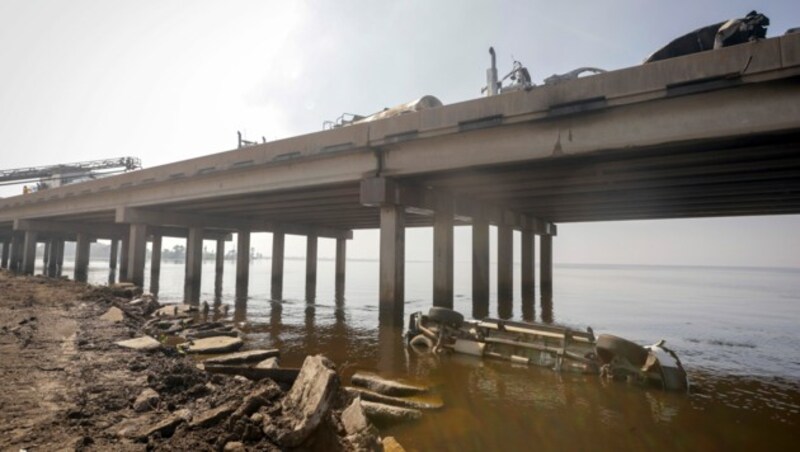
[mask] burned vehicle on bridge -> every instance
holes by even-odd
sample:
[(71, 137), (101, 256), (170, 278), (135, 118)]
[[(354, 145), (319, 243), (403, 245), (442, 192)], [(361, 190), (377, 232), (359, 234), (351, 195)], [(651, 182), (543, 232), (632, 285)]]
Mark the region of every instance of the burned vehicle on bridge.
[(459, 312), (439, 307), (432, 307), (427, 314), (416, 312), (410, 316), (408, 331), (406, 335), (408, 346), (422, 353), (456, 353), (485, 358), (494, 358), (520, 364), (547, 367), (559, 371), (570, 371), (598, 375), (615, 380), (621, 380), (671, 391), (688, 391), (689, 384), (687, 375), (680, 360), (673, 351), (664, 346), (664, 341), (645, 347), (614, 335), (600, 334), (596, 338), (591, 328), (584, 331), (548, 324), (490, 319), (466, 321)]
[(766, 37), (767, 27), (770, 23), (769, 18), (756, 11), (752, 11), (743, 18), (733, 19), (700, 28), (677, 38), (648, 57), (644, 62), (647, 63), (729, 46), (755, 41)]

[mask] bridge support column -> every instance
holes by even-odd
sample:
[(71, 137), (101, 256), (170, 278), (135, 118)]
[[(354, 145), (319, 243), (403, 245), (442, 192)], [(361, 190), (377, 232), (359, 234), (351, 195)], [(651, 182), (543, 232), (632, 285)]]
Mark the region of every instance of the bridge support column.
[(160, 287), (160, 270), (162, 247), (162, 237), (159, 233), (152, 236), (152, 241), (150, 273), (150, 286), (149, 291), (153, 294), (158, 294)]
[(500, 318), (511, 318), (513, 311), (513, 229), (509, 226), (501, 225), (497, 227), (498, 233), (497, 248), (498, 258), (498, 277), (497, 281), (498, 293), (498, 314)]
[(45, 243), (43, 257), (43, 264), (42, 275), (47, 276), (48, 266), (51, 250), (51, 240), (46, 240)]
[(88, 269), (90, 257), (90, 246), (91, 240), (87, 233), (78, 233), (76, 243), (75, 261), (74, 276), (74, 280), (80, 282), (87, 282), (88, 276)]
[(22, 273), (28, 275), (32, 275), (35, 270), (37, 239), (37, 233), (34, 231), (25, 231), (24, 240), (23, 262), (22, 267)]
[(448, 196), (437, 196), (434, 220), (433, 243), (434, 250), (433, 257), (433, 306), (453, 309), (453, 261), (454, 257), (453, 242), (453, 200)]
[(223, 283), (224, 262), (225, 256), (225, 239), (216, 239), (215, 266), (215, 277), (214, 292), (215, 302), (221, 300)]
[(7, 239), (3, 241), (2, 257), (0, 261), (0, 268), (7, 269), (9, 264), (10, 250), (11, 241)]
[(46, 265), (44, 271), (45, 275), (52, 278), (56, 277), (57, 270), (58, 264), (58, 255), (59, 239), (49, 239), (47, 248), (50, 250), (47, 254)]
[(53, 243), (51, 251), (50, 263), (49, 263), (51, 275), (50, 276), (57, 278), (61, 277), (63, 269), (64, 253), (65, 241), (62, 239), (55, 239)]
[(308, 303), (313, 303), (316, 297), (317, 276), (318, 244), (318, 237), (314, 235), (307, 235), (306, 262), (306, 281), (305, 298)]
[[(284, 251), (285, 247), (285, 236), (283, 232), (273, 232), (272, 253), (271, 288), (271, 296), (272, 300), (281, 301), (283, 296)], [(249, 256), (249, 248), (247, 252)]]
[(186, 249), (186, 264), (184, 294), (184, 301), (189, 304), (199, 304), (200, 295), (203, 251), (203, 230), (199, 227), (190, 227), (188, 235)]
[(146, 232), (146, 225), (142, 224), (130, 224), (129, 238), (129, 242), (128, 246), (129, 250), (128, 261), (127, 276), (129, 281), (138, 287), (144, 287), (144, 273), (146, 254), (146, 243), (147, 239)]
[(8, 260), (11, 255), (11, 240), (5, 239), (3, 242), (3, 255), (1, 260), (0, 258), (0, 268), (8, 268)]
[(552, 255), (552, 235), (542, 235), (540, 238), (540, 271), (541, 275), (540, 292), (543, 297), (551, 297), (553, 292), (552, 277), (553, 266)]
[(239, 230), (237, 234), (237, 246), (236, 269), (236, 279), (235, 298), (237, 302), (246, 300), (248, 295), (249, 278), (250, 250), (250, 230)]
[(344, 301), (346, 268), (346, 260), (347, 240), (343, 238), (338, 238), (336, 241), (336, 253), (335, 276), (335, 298), (338, 303)]
[(112, 239), (110, 244), (109, 261), (109, 274), (108, 283), (113, 285), (116, 281), (119, 254), (119, 239)]
[(533, 230), (526, 228), (522, 230), (521, 237), (521, 293), (523, 318), (527, 320), (534, 320), (533, 317), (535, 302), (535, 270), (534, 266), (535, 254), (535, 234)]
[(130, 250), (129, 247), (129, 235), (125, 234), (121, 240), (120, 246), (119, 273), (119, 281), (123, 281), (126, 282), (130, 280), (128, 275)]
[(15, 272), (19, 272), (22, 268), (23, 250), (24, 241), (23, 238), (23, 234), (15, 233), (12, 238), (11, 245), (11, 254), (10, 269)]
[(474, 319), (481, 319), (487, 317), (489, 313), (490, 271), (489, 223), (487, 218), (483, 214), (474, 216), (472, 228), (472, 314)]
[(379, 309), (379, 324), (389, 326), (402, 326), (404, 319), (404, 304), (405, 222), (403, 206), (393, 205), (382, 205), (380, 209), (380, 259), (379, 282), (380, 286)]

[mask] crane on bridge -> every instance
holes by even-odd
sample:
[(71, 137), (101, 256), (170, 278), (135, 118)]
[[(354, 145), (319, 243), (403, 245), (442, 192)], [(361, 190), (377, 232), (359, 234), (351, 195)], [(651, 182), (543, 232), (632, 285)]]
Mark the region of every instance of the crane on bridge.
[(0, 170), (0, 186), (9, 185), (25, 184), (36, 182), (33, 187), (24, 186), (24, 192), (37, 191), (115, 174), (136, 170), (142, 168), (140, 159), (135, 157), (122, 157), (118, 158), (96, 160), (62, 164), (4, 170)]

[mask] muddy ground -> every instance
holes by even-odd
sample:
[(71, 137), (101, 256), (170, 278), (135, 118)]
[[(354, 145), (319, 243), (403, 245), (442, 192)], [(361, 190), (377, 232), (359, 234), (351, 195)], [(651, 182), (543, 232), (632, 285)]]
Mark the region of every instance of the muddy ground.
[[(0, 450), (190, 450), (221, 450), (231, 441), (245, 439), (246, 450), (276, 450), (280, 448), (262, 436), (259, 429), (249, 429), (246, 419), (234, 426), (229, 419), (199, 428), (179, 419), (187, 413), (198, 414), (227, 405), (238, 406), (247, 395), (259, 390), (270, 392), (272, 381), (251, 382), (243, 378), (209, 374), (197, 368), (193, 359), (168, 348), (153, 352), (127, 350), (116, 346), (114, 342), (139, 336), (144, 317), (128, 304), (128, 298), (107, 288), (35, 276), (15, 276), (3, 269), (0, 273), (0, 379), (4, 388), (0, 393)], [(329, 450), (346, 448), (339, 439), (342, 429), (333, 415), (332, 421), (323, 423), (315, 435), (300, 449)], [(134, 411), (134, 402), (146, 387), (154, 389), (160, 397), (152, 409), (141, 412)], [(122, 323), (100, 318), (114, 305), (126, 312)], [(264, 406), (260, 409), (265, 415), (279, 408)], [(154, 428), (153, 434), (141, 434)]]

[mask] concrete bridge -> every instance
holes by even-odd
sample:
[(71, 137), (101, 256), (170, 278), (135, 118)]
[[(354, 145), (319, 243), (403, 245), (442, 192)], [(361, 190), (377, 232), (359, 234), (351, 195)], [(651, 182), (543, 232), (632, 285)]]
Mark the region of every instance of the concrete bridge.
[[(317, 237), (337, 239), (336, 276), (337, 297), (343, 297), (346, 245), (354, 229), (380, 228), (380, 322), (403, 323), (404, 237), (405, 227), (434, 226), (433, 305), (450, 307), (453, 302), (453, 226), (470, 224), (473, 229), (473, 316), (488, 315), (489, 283), (489, 224), (497, 226), (498, 295), (500, 316), (511, 313), (513, 230), (522, 231), (522, 308), (534, 304), (536, 236), (539, 236), (540, 288), (546, 294), (552, 290), (552, 249), (557, 223), (591, 221), (800, 213), (800, 33), (633, 67), (550, 86), (484, 98), (206, 156), (98, 180), (0, 200), (0, 236), (3, 242), (3, 265), (24, 273), (34, 272), (36, 242), (47, 242), (47, 274), (59, 274), (65, 239), (78, 242), (74, 279), (86, 280), (89, 242), (99, 238), (113, 240), (111, 266), (116, 265), (117, 242), (121, 242), (120, 279), (143, 284), (147, 240), (153, 241), (151, 272), (157, 285), (162, 235), (187, 238), (185, 300), (198, 303), (203, 239), (217, 240), (218, 281), (225, 241), (236, 232), (239, 250), (249, 250), (250, 232), (273, 232), (272, 298), (282, 299), (284, 235), (307, 235), (307, 299), (315, 298)], [(246, 299), (250, 256), (241, 252), (237, 260), (237, 299)]]

